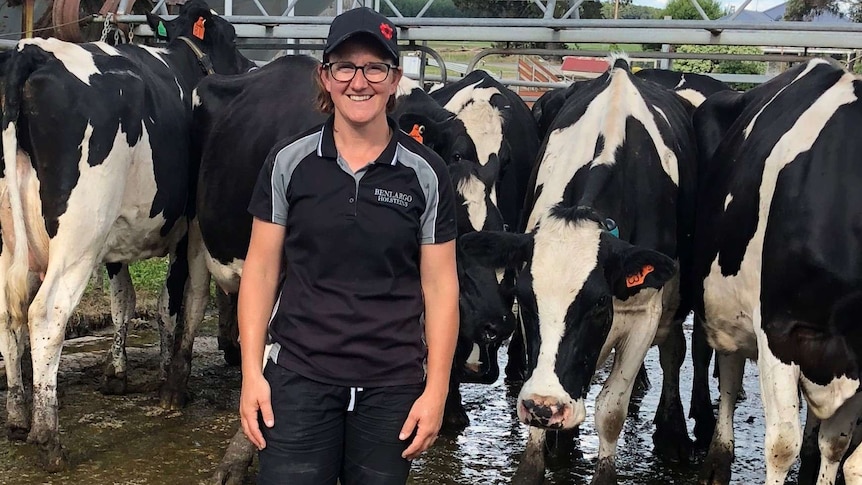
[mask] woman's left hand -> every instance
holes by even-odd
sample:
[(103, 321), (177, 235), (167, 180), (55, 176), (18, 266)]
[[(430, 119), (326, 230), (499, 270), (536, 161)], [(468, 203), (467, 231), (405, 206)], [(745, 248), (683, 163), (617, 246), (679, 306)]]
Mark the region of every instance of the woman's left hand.
[(405, 459), (412, 460), (416, 458), (433, 444), (441, 427), (445, 405), (446, 395), (441, 396), (437, 393), (431, 393), (426, 390), (414, 403), (399, 435), (399, 439), (404, 440), (410, 437), (416, 428), (416, 434), (412, 442), (402, 454)]

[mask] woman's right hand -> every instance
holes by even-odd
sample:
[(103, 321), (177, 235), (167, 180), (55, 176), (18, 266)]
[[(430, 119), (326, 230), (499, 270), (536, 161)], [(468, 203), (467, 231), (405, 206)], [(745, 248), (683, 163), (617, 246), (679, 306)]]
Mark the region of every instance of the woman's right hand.
[(243, 377), (240, 401), (240, 413), (242, 429), (247, 438), (261, 451), (266, 444), (259, 426), (258, 413), (259, 411), (266, 426), (271, 428), (275, 423), (270, 400), (271, 392), (269, 384), (262, 374), (254, 376)]

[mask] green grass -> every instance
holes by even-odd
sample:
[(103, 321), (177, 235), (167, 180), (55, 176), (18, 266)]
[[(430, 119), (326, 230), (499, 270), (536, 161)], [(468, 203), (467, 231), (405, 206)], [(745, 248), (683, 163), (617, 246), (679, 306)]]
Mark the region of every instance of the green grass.
[(168, 265), (168, 257), (155, 258), (134, 263), (130, 265), (129, 270), (136, 293), (145, 292), (155, 296), (157, 298), (161, 292), (165, 277)]

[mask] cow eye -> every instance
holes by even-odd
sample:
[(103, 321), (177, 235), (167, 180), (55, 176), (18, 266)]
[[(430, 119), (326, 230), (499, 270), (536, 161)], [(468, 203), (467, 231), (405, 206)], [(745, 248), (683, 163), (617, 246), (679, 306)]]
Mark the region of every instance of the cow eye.
[(453, 157), (454, 161), (458, 162), (461, 161), (462, 157), (461, 154), (457, 153), (453, 155)]

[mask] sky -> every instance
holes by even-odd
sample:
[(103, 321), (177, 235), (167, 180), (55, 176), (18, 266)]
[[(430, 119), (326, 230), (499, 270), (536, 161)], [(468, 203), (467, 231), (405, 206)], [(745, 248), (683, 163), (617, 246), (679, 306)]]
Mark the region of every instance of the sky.
[[(746, 8), (747, 10), (762, 11), (784, 2), (786, 0), (752, 0)], [(659, 8), (663, 8), (667, 2), (667, 0), (633, 0), (633, 3), (637, 5), (645, 5)], [(745, 0), (722, 0), (721, 4), (726, 7), (735, 6), (739, 7)]]

